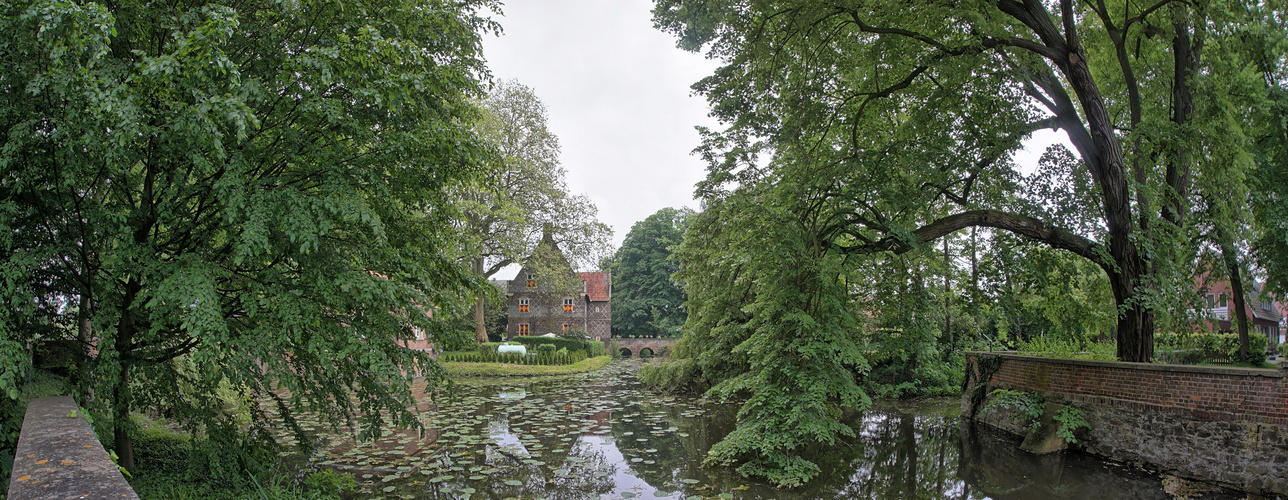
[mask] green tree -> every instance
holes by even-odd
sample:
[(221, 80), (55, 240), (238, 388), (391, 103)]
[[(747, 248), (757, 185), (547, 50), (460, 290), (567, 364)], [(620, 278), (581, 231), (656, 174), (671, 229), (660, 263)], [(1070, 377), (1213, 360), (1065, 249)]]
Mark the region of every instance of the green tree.
[[(479, 134), (500, 152), (500, 161), (491, 164), (491, 172), (456, 191), (454, 199), (460, 213), (457, 223), (462, 241), (462, 250), (477, 275), (487, 279), (506, 267), (520, 262), (535, 250), (547, 225), (567, 257), (580, 264), (596, 263), (600, 254), (606, 253), (612, 230), (597, 220), (597, 209), (588, 197), (570, 195), (564, 181), (565, 171), (559, 164), (559, 147), (557, 137), (547, 129), (546, 109), (533, 90), (514, 80), (504, 80), (496, 83), (489, 95), (482, 101), (483, 115), (476, 128)], [(486, 297), (480, 295), (472, 299), (476, 340), (481, 343), (488, 341), (484, 309)]]
[[(0, 80), (0, 236), (4, 251), (0, 347), (55, 334), (84, 341), (82, 404), (111, 414), (115, 450), (125, 468), (134, 467), (129, 413), (139, 407), (168, 407), (186, 425), (202, 424), (210, 438), (243, 442), (240, 426), (213, 407), (220, 388), (272, 401), (291, 423), (291, 412), (314, 411), (338, 425), (360, 418), (362, 436), (378, 436), (382, 424), (415, 425), (407, 376), (422, 373), (435, 386), (444, 375), (428, 357), (399, 346), (419, 329), (437, 332), (424, 310), (441, 306), (447, 296), (485, 286), (442, 253), (453, 242), (446, 189), (476, 176), (488, 151), (470, 129), (485, 72), (478, 37), (496, 27), (478, 12), (495, 6), (487, 0), (458, 2), (303, 1), (274, 3), (146, 2), (77, 3), (52, 0), (23, 0), (3, 3)], [(12, 392), (11, 363), (6, 355), (2, 388)], [(58, 330), (31, 328), (37, 324), (75, 325)], [(265, 425), (257, 406), (250, 406), (255, 425)]]
[[(986, 226), (1013, 232), (1093, 261), (1107, 273), (1120, 312), (1117, 324), (1119, 357), (1125, 360), (1150, 360), (1155, 309), (1163, 307), (1157, 291), (1172, 285), (1162, 281), (1190, 272), (1190, 263), (1170, 249), (1185, 241), (1184, 225), (1192, 204), (1195, 162), (1204, 161), (1205, 147), (1248, 127), (1246, 120), (1232, 119), (1212, 128), (1195, 117), (1237, 116), (1264, 97), (1260, 76), (1242, 71), (1242, 38), (1271, 37), (1265, 27), (1272, 13), (1232, 2), (1161, 2), (1148, 6), (1102, 2), (1018, 2), (946, 5), (916, 2), (897, 6), (789, 1), (742, 4), (664, 0), (654, 9), (658, 25), (680, 37), (681, 46), (696, 51), (705, 45), (728, 65), (695, 86), (732, 127), (709, 138), (706, 153), (714, 165), (706, 189), (760, 175), (766, 167), (746, 160), (760, 151), (780, 156), (797, 148), (821, 165), (819, 174), (844, 179), (835, 196), (856, 196), (853, 213), (835, 222), (847, 226), (853, 240), (843, 244), (845, 253), (902, 252), (968, 226)], [(1095, 187), (1095, 206), (1082, 207), (1101, 218), (1106, 233), (1099, 239), (997, 206), (979, 194), (1011, 171), (1007, 158), (1025, 136), (1042, 127), (1066, 131)], [(1241, 176), (1242, 163), (1227, 163), (1226, 175)]]
[(671, 258), (672, 252), (682, 241), (688, 218), (694, 216), (690, 209), (664, 208), (633, 225), (608, 267), (613, 273), (614, 284), (613, 329), (616, 336), (632, 336), (675, 337), (687, 317), (682, 306), (684, 299), (683, 290), (670, 278), (679, 268)]
[[(820, 401), (853, 401), (865, 359), (845, 336), (864, 314), (903, 316), (899, 338), (908, 338), (906, 362), (919, 364), (934, 334), (922, 324), (935, 315), (924, 282), (933, 241), (971, 226), (995, 228), (1083, 258), (1103, 271), (1115, 303), (1118, 358), (1150, 362), (1157, 313), (1181, 303), (1173, 298), (1192, 293), (1195, 185), (1222, 176), (1242, 179), (1249, 163), (1223, 161), (1249, 144), (1231, 139), (1252, 130), (1251, 111), (1265, 107), (1266, 81), (1246, 68), (1256, 42), (1283, 36), (1271, 7), (1224, 1), (1134, 3), (1121, 1), (873, 2), (762, 1), (758, 2), (659, 0), (654, 11), (656, 25), (678, 37), (680, 46), (721, 60), (725, 65), (695, 85), (727, 128), (708, 132), (699, 150), (709, 164), (709, 175), (697, 188), (709, 207), (738, 201), (739, 208), (712, 212), (703, 232), (689, 232), (682, 258), (689, 303), (690, 320), (686, 328), (701, 367), (723, 358), (737, 389), (751, 395), (739, 416), (739, 426), (710, 456), (785, 485), (798, 484), (814, 474), (797, 456), (801, 447), (830, 442), (838, 431), (834, 407)], [(1047, 127), (1068, 133), (1081, 174), (1054, 188), (1057, 197), (1076, 201), (1077, 218), (1062, 218), (1022, 185), (1010, 157), (1028, 134)], [(896, 304), (848, 291), (864, 277), (884, 280), (907, 297)], [(769, 333), (796, 331), (804, 318), (827, 327), (795, 337)], [(786, 414), (775, 398), (821, 409)], [(874, 274), (881, 262), (897, 265)], [(907, 254), (909, 263), (889, 258)]]

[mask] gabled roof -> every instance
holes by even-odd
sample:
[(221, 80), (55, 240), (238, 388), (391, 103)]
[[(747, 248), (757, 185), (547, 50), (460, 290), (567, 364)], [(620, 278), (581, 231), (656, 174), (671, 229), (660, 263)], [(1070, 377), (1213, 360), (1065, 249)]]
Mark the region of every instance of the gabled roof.
[(586, 292), (591, 301), (604, 302), (610, 300), (610, 276), (608, 272), (586, 272), (577, 274), (585, 282), (586, 288)]

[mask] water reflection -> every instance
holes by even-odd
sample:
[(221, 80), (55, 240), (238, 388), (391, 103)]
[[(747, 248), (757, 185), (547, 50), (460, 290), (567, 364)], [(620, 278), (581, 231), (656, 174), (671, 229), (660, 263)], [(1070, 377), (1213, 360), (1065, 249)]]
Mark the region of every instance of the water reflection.
[[(822, 469), (819, 479), (797, 490), (778, 490), (725, 469), (702, 468), (701, 463), (710, 447), (733, 429), (737, 408), (684, 396), (655, 394), (641, 389), (633, 374), (642, 361), (618, 362), (600, 373), (538, 382), (462, 382), (456, 400), (423, 406), (426, 432), (393, 431), (373, 443), (358, 443), (317, 430), (321, 451), (313, 458), (322, 465), (355, 474), (368, 496), (445, 499), (464, 498), (507, 499), (696, 498), (791, 499), (844, 498), (869, 499), (1021, 499), (1054, 498), (1141, 499), (1170, 498), (1157, 477), (1114, 466), (1074, 453), (1037, 457), (1018, 450), (1017, 440), (959, 424), (957, 399), (909, 404), (882, 404), (848, 421), (858, 437), (838, 446), (813, 451), (810, 456)], [(313, 422), (304, 422), (307, 429), (321, 429)], [(1211, 493), (1207, 498), (1236, 498)]]

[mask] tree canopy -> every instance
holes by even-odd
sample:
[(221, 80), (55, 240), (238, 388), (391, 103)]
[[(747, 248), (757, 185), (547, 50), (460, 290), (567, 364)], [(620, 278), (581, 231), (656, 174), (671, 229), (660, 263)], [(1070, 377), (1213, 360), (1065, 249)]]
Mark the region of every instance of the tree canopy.
[[(1091, 0), (961, 2), (657, 1), (655, 24), (678, 37), (680, 46), (724, 62), (715, 73), (694, 85), (726, 128), (706, 131), (702, 152), (710, 171), (698, 190), (708, 207), (688, 234), (680, 254), (690, 316), (685, 335), (717, 394), (750, 394), (739, 415), (739, 428), (712, 450), (711, 459), (784, 485), (800, 484), (817, 472), (798, 455), (802, 449), (853, 431), (838, 426), (836, 414), (867, 396), (860, 388), (871, 362), (893, 350), (905, 366), (918, 371), (942, 330), (932, 324), (927, 279), (933, 242), (966, 228), (991, 228), (1076, 257), (1099, 268), (1113, 297), (1118, 358), (1150, 362), (1156, 323), (1178, 324), (1193, 292), (1193, 274), (1201, 238), (1237, 240), (1239, 215), (1211, 202), (1246, 200), (1250, 159), (1271, 88), (1265, 75), (1285, 65), (1282, 3)], [(1066, 132), (1075, 151), (1050, 150), (1044, 160), (1049, 179), (1024, 178), (1010, 157), (1032, 132), (1048, 128)], [(877, 349), (866, 348), (864, 328), (887, 328)]]
[(671, 258), (673, 250), (681, 243), (688, 219), (694, 213), (688, 209), (665, 208), (634, 224), (608, 266), (613, 274), (614, 285), (613, 330), (616, 336), (676, 337), (686, 318), (682, 305), (684, 301), (683, 291), (670, 276), (678, 270), (678, 266)]
[[(132, 467), (129, 412), (140, 406), (167, 408), (185, 425), (203, 424), (212, 439), (240, 433), (240, 426), (212, 408), (217, 388), (273, 401), (290, 424), (293, 411), (311, 410), (341, 425), (360, 418), (363, 436), (378, 435), (381, 424), (415, 425), (407, 376), (425, 374), (433, 387), (443, 376), (431, 359), (399, 345), (420, 331), (436, 332), (425, 311), (446, 305), (450, 297), (486, 286), (448, 258), (452, 237), (449, 189), (478, 177), (489, 150), (469, 128), (480, 119), (473, 100), (482, 96), (480, 82), (487, 78), (478, 37), (496, 27), (478, 12), (495, 6), (489, 0), (385, 2), (364, 1), (104, 3), (21, 0), (0, 6), (0, 131), (0, 256), (0, 351), (24, 342), (73, 337), (81, 344), (81, 404), (110, 414), (121, 465)], [(11, 393), (25, 365), (18, 356), (0, 359), (0, 387)], [(257, 404), (251, 407), (255, 425), (264, 425)]]
[[(565, 171), (559, 164), (559, 146), (557, 137), (548, 130), (545, 107), (532, 89), (514, 80), (504, 80), (496, 83), (482, 103), (483, 114), (476, 126), (477, 133), (499, 152), (499, 160), (490, 164), (487, 174), (456, 190), (454, 198), (460, 214), (457, 219), (464, 254), (478, 275), (487, 279), (511, 264), (520, 263), (534, 253), (546, 227), (565, 254), (575, 264), (584, 265), (597, 262), (600, 254), (605, 253), (612, 230), (597, 220), (597, 209), (587, 196), (569, 194), (565, 181)], [(480, 296), (474, 299), (475, 335), (479, 342), (487, 342), (483, 310), (486, 297)]]

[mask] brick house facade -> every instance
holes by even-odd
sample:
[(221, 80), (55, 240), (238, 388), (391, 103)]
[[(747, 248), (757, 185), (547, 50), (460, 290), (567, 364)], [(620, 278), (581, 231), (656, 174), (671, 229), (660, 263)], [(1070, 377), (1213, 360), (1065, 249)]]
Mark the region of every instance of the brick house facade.
[[(553, 289), (526, 263), (517, 276), (506, 284), (507, 318), (506, 337), (511, 338), (519, 336), (554, 334), (570, 329), (580, 329), (586, 331), (593, 340), (607, 341), (611, 332), (611, 277), (609, 272), (597, 272), (575, 273), (581, 288), (559, 293)], [(538, 246), (547, 246), (564, 264), (548, 267), (567, 269), (567, 273), (573, 273), (548, 232)]]
[[(1251, 282), (1246, 284), (1245, 308), (1249, 322), (1250, 333), (1262, 333), (1272, 342), (1278, 343), (1284, 341), (1283, 316), (1281, 310), (1283, 306), (1267, 294), (1263, 293), (1263, 287), (1259, 284)], [(1204, 275), (1197, 280), (1200, 292), (1204, 295), (1208, 330), (1216, 332), (1231, 332), (1236, 330), (1234, 305), (1232, 288), (1228, 280), (1213, 280)]]

